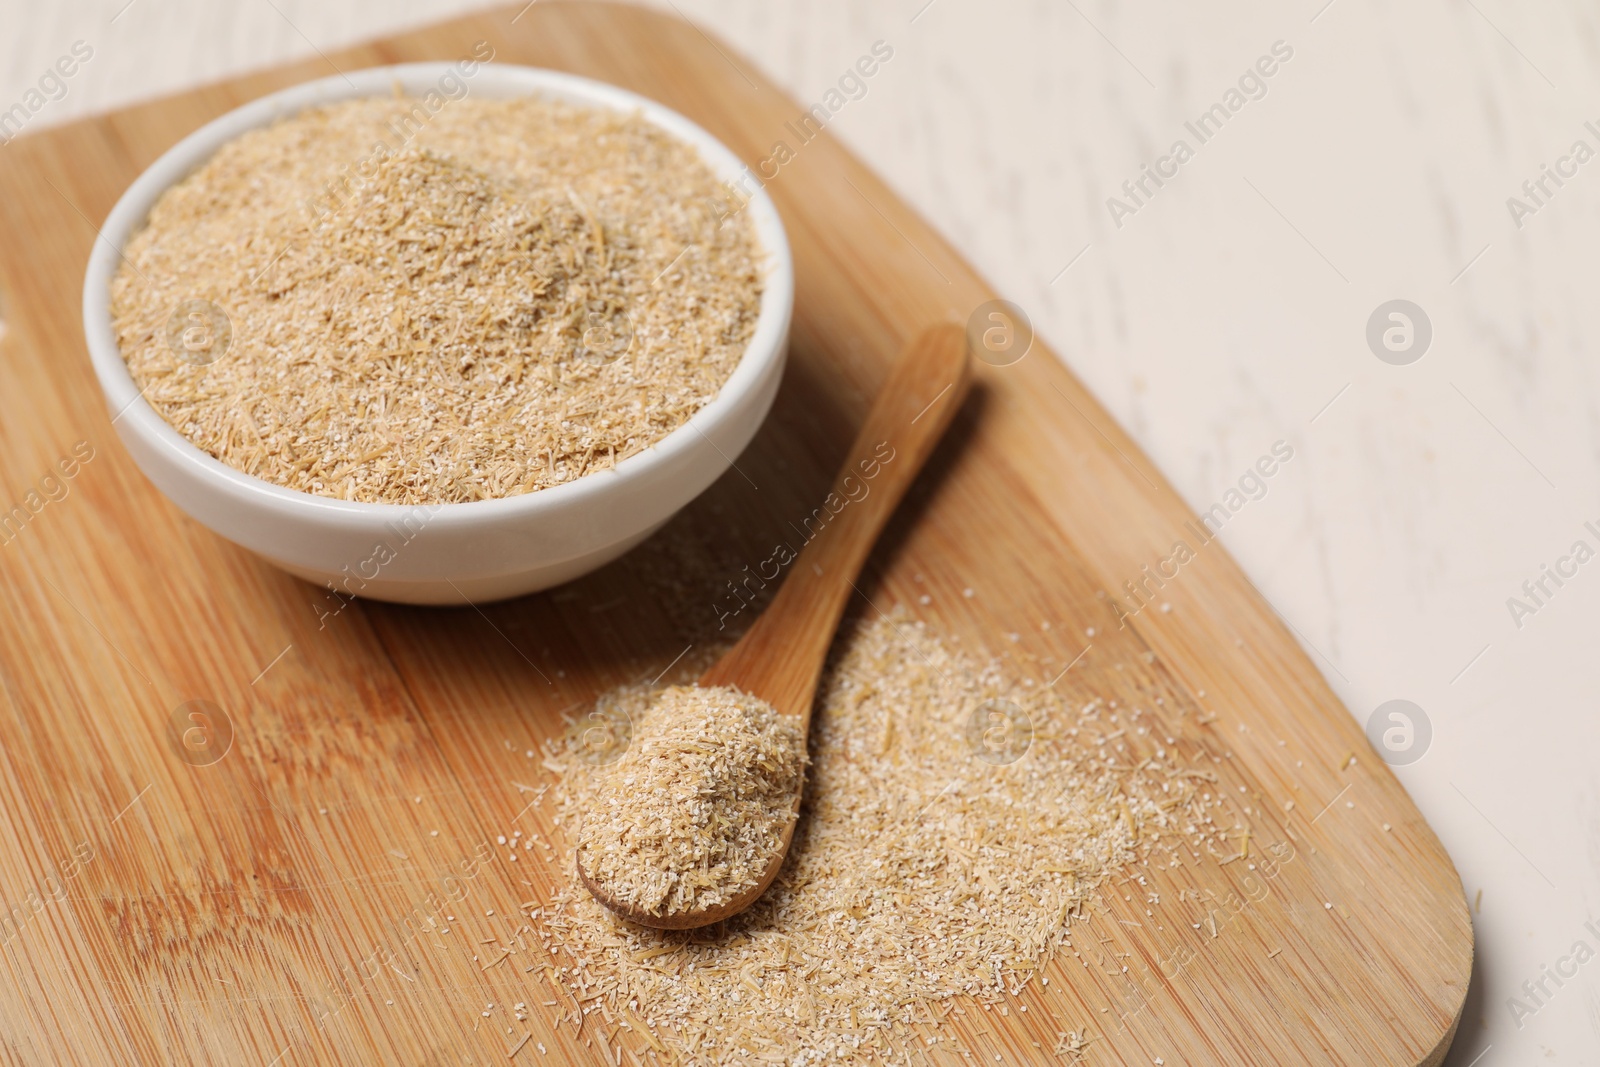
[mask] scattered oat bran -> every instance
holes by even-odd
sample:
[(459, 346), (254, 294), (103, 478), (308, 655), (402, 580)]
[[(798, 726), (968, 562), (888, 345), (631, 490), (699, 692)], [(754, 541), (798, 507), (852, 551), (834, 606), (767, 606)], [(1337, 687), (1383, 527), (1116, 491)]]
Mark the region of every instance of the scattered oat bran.
[(660, 692), (642, 715), (632, 742), (624, 756), (589, 779), (577, 843), (577, 860), (588, 877), (608, 898), (634, 912), (664, 917), (714, 908), (736, 898), (762, 878), (787, 840), (804, 771), (805, 753), (799, 723), (757, 698), (727, 687), (674, 686)]
[[(1097, 890), (1127, 868), (1207, 833), (1206, 773), (1185, 769), (1167, 749), (1131, 759), (1103, 740), (1114, 732), (1102, 701), (1080, 706), (1063, 692), (1008, 682), (1000, 661), (978, 662), (901, 612), (845, 630), (826, 673), (814, 721), (806, 801), (788, 860), (771, 889), (744, 914), (702, 931), (650, 930), (619, 920), (574, 883), (526, 909), (546, 947), (566, 960), (549, 974), (608, 1018), (630, 1012), (683, 1063), (926, 1063), (927, 1040), (963, 994), (992, 1004), (1021, 990), (1067, 939)], [(997, 766), (975, 757), (967, 726), (973, 709), (998, 698), (1016, 702), (1032, 722), (1032, 747), (1014, 763)], [(559, 750), (551, 757), (562, 828), (581, 826), (595, 769)], [(633, 711), (647, 710), (652, 692), (642, 686), (612, 696)], [(1055, 1051), (1076, 1063), (1088, 1041), (1073, 1033)]]
[[(612, 465), (659, 441), (715, 396), (741, 358), (758, 316), (762, 269), (749, 220), (742, 212), (721, 223), (709, 205), (719, 186), (695, 149), (637, 117), (542, 101), (462, 98), (404, 138), (413, 101), (365, 98), (316, 108), (240, 136), (158, 200), (110, 287), (116, 341), (143, 395), (180, 433), (229, 466), (290, 488), (341, 499), (418, 504), (476, 500), (536, 491)], [(211, 302), (226, 314), (232, 339), (220, 358), (200, 366), (179, 358), (168, 337), (176, 308), (195, 300)]]

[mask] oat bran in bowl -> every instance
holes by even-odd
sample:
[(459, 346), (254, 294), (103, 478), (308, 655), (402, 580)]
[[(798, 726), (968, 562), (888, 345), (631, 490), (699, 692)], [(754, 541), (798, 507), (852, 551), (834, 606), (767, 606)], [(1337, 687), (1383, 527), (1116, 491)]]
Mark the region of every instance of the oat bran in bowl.
[(84, 316), (90, 353), (118, 433), (144, 473), (191, 517), (286, 570), (344, 593), (417, 603), (462, 603), (532, 592), (581, 575), (630, 549), (728, 469), (769, 410), (784, 363), (794, 284), (786, 239), (772, 201), (761, 192), (730, 214), (717, 196), (744, 166), (707, 132), (665, 107), (616, 87), (557, 72), (492, 64), (483, 45), (474, 60), (376, 68), (293, 87), (230, 112), (178, 143), (136, 180), (109, 215), (85, 276)]

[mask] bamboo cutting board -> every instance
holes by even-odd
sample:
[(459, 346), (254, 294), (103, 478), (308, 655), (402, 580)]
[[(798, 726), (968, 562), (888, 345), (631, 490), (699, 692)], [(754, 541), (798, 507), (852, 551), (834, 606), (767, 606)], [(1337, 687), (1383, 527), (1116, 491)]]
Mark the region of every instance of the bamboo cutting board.
[[(771, 419), (738, 466), (643, 550), (571, 586), (501, 605), (426, 610), (338, 600), (275, 570), (189, 521), (143, 480), (117, 442), (84, 350), (77, 301), (95, 225), (141, 168), (199, 124), (260, 94), (340, 68), (464, 56), (485, 39), (501, 61), (570, 70), (620, 84), (686, 112), (754, 165), (803, 110), (703, 31), (661, 15), (615, 6), (540, 3), (492, 12), (19, 139), (0, 154), (0, 510), (22, 504), (26, 519), (0, 532), (0, 901), (0, 1061), (19, 1064), (537, 1063), (541, 1043), (557, 1063), (662, 1062), (639, 1032), (561, 1022), (517, 967), (479, 968), (474, 945), (571, 875), (527, 852), (510, 864), (494, 839), (515, 827), (554, 838), (549, 809), (528, 800), (550, 776), (529, 753), (604, 688), (655, 676), (715, 629), (720, 567), (759, 558), (787, 517), (810, 512), (900, 342), (933, 320), (963, 321), (993, 294), (953, 250), (827, 135), (807, 143), (769, 185), (792, 239), (798, 291), (791, 363)], [(1218, 773), (1220, 790), (1248, 805), (1257, 878), (1220, 859), (1145, 874), (1173, 922), (1143, 925), (1145, 902), (1107, 891), (1092, 922), (1128, 972), (1051, 965), (1015, 999), (1029, 1010), (950, 1024), (959, 1040), (923, 1054), (929, 1063), (1438, 1064), (1466, 996), (1473, 937), (1458, 878), (1438, 841), (1285, 628), (1218, 544), (1206, 545), (1159, 594), (1170, 609), (1142, 611), (1119, 626), (1111, 598), (1190, 537), (1188, 509), (1070, 373), (1039, 345), (1018, 364), (981, 368), (976, 393), (870, 565), (863, 593), (879, 609), (898, 604), (969, 648), (1008, 653), (1008, 669), (1092, 695), (1167, 693), (1157, 720)], [(459, 916), (457, 933), (404, 946), (408, 971), (378, 965), (397, 917), (440, 906)], [(1054, 1053), (1067, 1030), (1093, 1038), (1083, 1054)], [(189, 728), (208, 730), (206, 763), (179, 739)], [(525, 1024), (483, 1007), (530, 1003)]]

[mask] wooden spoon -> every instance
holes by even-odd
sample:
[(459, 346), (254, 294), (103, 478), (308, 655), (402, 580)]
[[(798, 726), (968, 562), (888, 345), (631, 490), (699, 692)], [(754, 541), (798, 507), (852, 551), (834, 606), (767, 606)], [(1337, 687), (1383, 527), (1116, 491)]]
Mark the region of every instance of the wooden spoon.
[[(808, 733), (815, 693), (826, 655), (845, 606), (856, 589), (854, 582), (880, 532), (951, 421), (970, 385), (970, 363), (964, 330), (949, 324), (928, 328), (903, 349), (868, 414), (823, 505), (797, 525), (811, 537), (791, 565), (791, 572), (766, 610), (732, 649), (700, 677), (698, 685), (731, 687), (763, 699), (780, 713), (798, 718), (802, 742)], [(663, 929), (684, 929), (710, 925), (739, 913), (761, 896), (776, 876), (786, 856), (795, 824), (792, 820), (762, 877), (728, 902), (707, 910), (660, 915), (640, 912), (607, 897), (578, 864), (579, 877), (599, 902), (632, 922)], [(798, 789), (793, 804), (797, 818), (801, 799)]]

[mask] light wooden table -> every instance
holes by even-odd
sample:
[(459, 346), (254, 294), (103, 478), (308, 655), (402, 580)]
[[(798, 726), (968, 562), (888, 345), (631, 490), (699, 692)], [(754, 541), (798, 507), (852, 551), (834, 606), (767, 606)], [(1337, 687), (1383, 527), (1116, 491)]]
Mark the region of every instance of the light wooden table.
[[(1276, 440), (1291, 442), (1295, 459), (1223, 531), (1223, 541), (1306, 644), (1341, 697), (1362, 718), (1393, 697), (1414, 701), (1432, 723), (1426, 755), (1397, 771), (1455, 858), (1470, 899), (1482, 890), (1475, 987), (1450, 1064), (1592, 1063), (1600, 1044), (1600, 962), (1533, 999), (1521, 990), (1584, 939), (1600, 888), (1597, 691), (1600, 562), (1531, 599), (1521, 589), (1600, 526), (1600, 329), (1593, 247), (1600, 219), (1600, 162), (1563, 163), (1578, 139), (1600, 153), (1596, 14), (1571, 3), (1518, 7), (1503, 0), (1387, 5), (1365, 0), (1233, 4), (1225, 18), (1181, 4), (1038, 4), (919, 0), (873, 5), (676, 0), (677, 10), (714, 28), (801, 100), (817, 100), (875, 40), (889, 43), (895, 58), (832, 127), (1016, 302), (1198, 510), (1217, 502)], [(68, 0), (50, 5), (3, 0), (0, 16), (0, 110), (42, 99), (27, 123), (44, 125), (467, 9), (470, 2), (279, 0)], [(1365, 337), (1373, 311), (1393, 298), (1414, 301), (1431, 320), (1432, 343), (1420, 362), (1395, 366), (1376, 358)], [(1205, 143), (1187, 129), (1277, 43), (1291, 54)], [(27, 94), (77, 41), (92, 51), (54, 100)], [(1121, 191), (1181, 138), (1194, 156), (1132, 198)], [(1525, 195), (1544, 164), (1577, 173)], [(1514, 220), (1508, 196), (1537, 209)], [(1511, 596), (1536, 609), (1513, 618)]]

